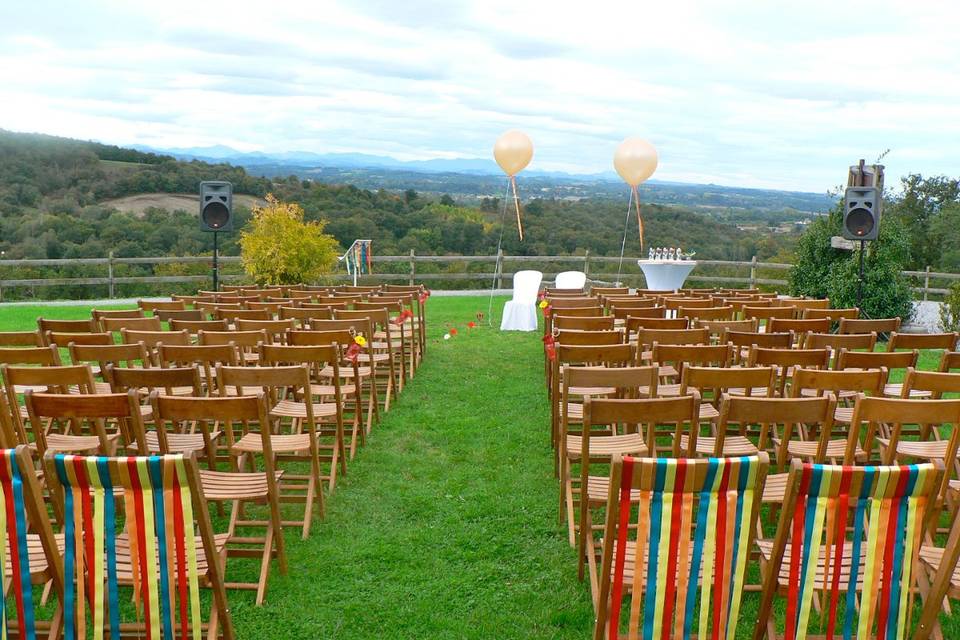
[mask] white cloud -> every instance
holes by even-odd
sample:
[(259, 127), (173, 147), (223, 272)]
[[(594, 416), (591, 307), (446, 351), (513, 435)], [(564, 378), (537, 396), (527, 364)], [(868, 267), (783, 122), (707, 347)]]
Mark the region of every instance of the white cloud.
[(229, 145), (245, 150), (361, 151), (404, 158), (487, 157), (498, 133), (517, 126), (531, 134), (537, 148), (534, 168), (589, 172), (608, 171), (615, 144), (628, 135), (648, 136), (661, 152), (660, 178), (821, 191), (843, 181), (847, 164), (888, 149), (888, 182), (907, 172), (959, 174), (960, 45), (954, 34), (960, 11), (955, 3), (841, 3), (813, 0), (788, 5), (744, 0), (725, 2), (626, 3), (614, 0), (577, 3), (356, 0), (274, 3), (168, 0), (162, 3), (57, 3), (50, 1), (0, 5), (0, 127), (127, 143), (179, 146)]

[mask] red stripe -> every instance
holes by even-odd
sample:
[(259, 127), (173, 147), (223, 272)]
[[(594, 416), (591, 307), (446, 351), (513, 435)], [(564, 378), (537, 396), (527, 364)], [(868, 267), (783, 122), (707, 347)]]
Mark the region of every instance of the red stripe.
[(662, 640), (668, 640), (672, 631), (672, 626), (671, 622), (674, 612), (676, 584), (676, 579), (682, 510), (682, 489), (684, 485), (687, 463), (687, 459), (678, 459), (676, 476), (674, 484), (674, 493), (671, 517), (671, 534), (669, 542), (669, 556), (666, 569), (665, 600), (662, 622)]
[[(717, 527), (713, 590), (715, 599), (725, 586), (725, 579), (723, 573), (726, 552), (727, 496), (731, 465), (725, 464), (718, 492)], [(721, 621), (721, 611), (719, 606), (713, 606), (713, 634), (716, 635), (721, 627), (726, 622)]]
[[(849, 490), (853, 473), (853, 467), (844, 465), (841, 477), (837, 508), (837, 516), (835, 530), (834, 566), (832, 575), (830, 592), (831, 596), (826, 635), (826, 639), (832, 639), (835, 631), (837, 611), (840, 593), (839, 588), (843, 549), (843, 544), (845, 540), (849, 505)], [(855, 558), (851, 562), (858, 562)]]
[(174, 468), (173, 488), (174, 526), (176, 545), (177, 580), (179, 591), (179, 608), (182, 640), (188, 640), (188, 600), (187, 577), (185, 550), (184, 516), (181, 501), (181, 493), (179, 477)]
[(4, 493), (7, 524), (7, 534), (10, 551), (12, 574), (12, 587), (14, 592), (18, 619), (22, 627), (25, 618), (24, 607), (24, 595), (20, 586), (20, 553), (13, 493), (12, 488), (12, 474), (8, 469), (8, 465), (16, 464), (10, 452), (4, 454), (3, 459), (0, 463), (0, 480), (7, 489)]
[(791, 539), (792, 546), (788, 585), (788, 596), (784, 640), (794, 640), (796, 632), (796, 619), (799, 595), (800, 565), (805, 521), (806, 503), (812, 471), (812, 467), (807, 463), (803, 468), (797, 502), (794, 508), (793, 521), (793, 529)]
[(72, 458), (78, 485), (81, 490), (82, 522), (84, 533), (84, 542), (85, 564), (87, 568), (88, 590), (89, 595), (92, 601), (95, 593), (95, 575), (94, 571), (95, 553), (95, 546), (93, 526), (93, 516), (92, 499), (89, 479), (87, 475), (85, 459), (79, 457)]
[[(882, 579), (877, 625), (877, 638), (882, 638), (886, 636), (887, 619), (889, 608), (889, 599), (892, 579), (893, 559), (896, 537), (896, 525), (899, 513), (900, 503), (904, 494), (909, 474), (902, 466), (899, 471), (896, 492), (896, 497), (892, 499), (888, 516), (888, 520), (884, 545)], [(910, 561), (906, 558), (905, 563)]]
[[(634, 461), (632, 457), (625, 457), (623, 461), (620, 491), (620, 500), (619, 519), (617, 537), (617, 546), (611, 598), (611, 608), (609, 620), (609, 640), (616, 640), (619, 636), (619, 623), (623, 586), (623, 579), (630, 512), (630, 499)], [(581, 531), (581, 535), (590, 535), (590, 532)]]
[(145, 541), (145, 522), (143, 498), (143, 493), (139, 478), (136, 458), (128, 458), (128, 468), (135, 507), (135, 519), (138, 532), (137, 541), (138, 553), (140, 561), (139, 566), (142, 602), (144, 607), (144, 617), (147, 640), (152, 640), (152, 630), (150, 622), (151, 615), (149, 590), (147, 572), (147, 557)]

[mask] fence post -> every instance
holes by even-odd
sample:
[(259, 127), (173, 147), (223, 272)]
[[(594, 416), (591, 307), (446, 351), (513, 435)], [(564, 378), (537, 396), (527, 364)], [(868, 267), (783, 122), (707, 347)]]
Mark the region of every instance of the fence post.
[(927, 301), (928, 297), (930, 282), (930, 274), (931, 268), (928, 264), (926, 267), (926, 273), (924, 283), (923, 301)]
[(413, 286), (415, 283), (416, 268), (415, 267), (415, 253), (414, 249), (411, 249), (409, 255), (409, 286)]
[(115, 296), (114, 269), (114, 252), (111, 250), (108, 254), (108, 297), (112, 300)]
[(751, 260), (749, 288), (752, 289), (756, 287), (756, 281), (757, 257), (758, 256), (754, 255)]
[(589, 279), (589, 261), (590, 253), (588, 248), (585, 252), (584, 258), (583, 271), (588, 281)]
[(498, 249), (496, 260), (494, 273), (496, 278), (497, 289), (503, 289), (503, 253), (502, 249)]

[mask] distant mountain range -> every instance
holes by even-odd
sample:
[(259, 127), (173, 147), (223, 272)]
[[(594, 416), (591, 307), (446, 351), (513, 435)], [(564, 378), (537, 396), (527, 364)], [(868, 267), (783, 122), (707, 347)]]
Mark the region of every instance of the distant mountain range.
[[(142, 145), (131, 145), (136, 150), (169, 155), (181, 160), (197, 160), (241, 166), (251, 174), (272, 178), (292, 175), (325, 183), (354, 185), (364, 189), (413, 190), (434, 194), (445, 194), (468, 199), (503, 196), (505, 179), (495, 162), (489, 159), (461, 158), (406, 161), (386, 156), (358, 153), (320, 153), (297, 151), (275, 153), (243, 152), (223, 145), (183, 148), (158, 148)], [(757, 213), (761, 218), (787, 221), (823, 213), (835, 205), (835, 199), (825, 194), (771, 190), (652, 180), (641, 186), (642, 202), (688, 206), (717, 218), (740, 221), (751, 220)], [(574, 174), (561, 172), (525, 171), (522, 180), (524, 196), (573, 200), (592, 198), (609, 199), (626, 199), (628, 191), (616, 173)]]

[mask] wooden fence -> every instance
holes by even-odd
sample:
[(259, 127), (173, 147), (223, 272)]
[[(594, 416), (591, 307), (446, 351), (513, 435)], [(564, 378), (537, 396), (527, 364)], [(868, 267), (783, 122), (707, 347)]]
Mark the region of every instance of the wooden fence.
[[(623, 270), (618, 274), (619, 257), (586, 255), (570, 256), (515, 256), (502, 254), (485, 256), (434, 256), (416, 255), (412, 250), (407, 256), (373, 256), (374, 273), (361, 278), (362, 282), (443, 283), (466, 285), (474, 283), (477, 288), (486, 288), (495, 282), (498, 289), (509, 287), (513, 273), (524, 268), (536, 268), (544, 271), (544, 279), (550, 281), (562, 270), (584, 271), (591, 283), (609, 285), (618, 280), (633, 286), (644, 286), (644, 281), (635, 256), (623, 258)], [(199, 288), (211, 287), (211, 275), (147, 275), (125, 276), (115, 274), (123, 265), (211, 265), (210, 256), (117, 258), (111, 255), (106, 258), (0, 260), (0, 301), (10, 289), (61, 286), (104, 286), (110, 298), (116, 297), (119, 285), (165, 285), (190, 284)], [(763, 262), (754, 257), (747, 261), (701, 260), (686, 282), (692, 285), (781, 288), (787, 287), (786, 273), (792, 264)], [(960, 274), (933, 272), (928, 268), (924, 271), (904, 271), (914, 284), (913, 291), (924, 300), (947, 293), (949, 284), (960, 279)], [(47, 269), (82, 267), (102, 268), (103, 276), (7, 278), (11, 270), (18, 268)], [(238, 270), (240, 259), (235, 256), (221, 256), (221, 267)], [(242, 282), (243, 274), (221, 272), (221, 282)], [(351, 279), (345, 272), (327, 277), (330, 282), (346, 282)]]

